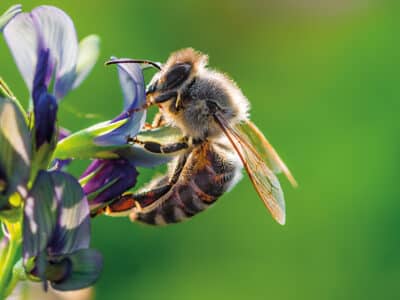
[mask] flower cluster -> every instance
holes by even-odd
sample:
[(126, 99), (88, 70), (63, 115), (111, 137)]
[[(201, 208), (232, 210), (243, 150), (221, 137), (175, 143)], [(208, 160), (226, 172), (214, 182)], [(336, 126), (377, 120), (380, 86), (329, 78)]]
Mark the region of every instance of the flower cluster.
[[(0, 221), (3, 226), (3, 239), (0, 244), (0, 300), (10, 294), (18, 280), (42, 281), (45, 288), (49, 285), (58, 290), (76, 290), (92, 285), (99, 277), (102, 267), (102, 258), (99, 252), (90, 247), (90, 215), (134, 186), (138, 175), (137, 166), (147, 167), (165, 163), (168, 158), (145, 152), (140, 148), (127, 143), (126, 136), (136, 136), (144, 125), (147, 112), (135, 110), (145, 104), (145, 85), (141, 67), (137, 65), (118, 65), (118, 74), (124, 100), (123, 112), (115, 118), (71, 134), (57, 123), (58, 103), (82, 83), (94, 66), (99, 56), (99, 37), (91, 35), (78, 42), (74, 24), (68, 15), (60, 9), (50, 6), (40, 6), (28, 13), (22, 12), (21, 5), (15, 5), (0, 16), (0, 30), (29, 91), (29, 108), (27, 112), (0, 77)], [(93, 159), (86, 171), (77, 179), (63, 170), (74, 159)], [(17, 253), (22, 246), (22, 257), (18, 260)]]
[(48, 281), (55, 289), (66, 290), (83, 288), (93, 283), (99, 276), (102, 264), (101, 255), (89, 246), (90, 238), (90, 213), (88, 201), (78, 181), (69, 174), (49, 169), (60, 131), (57, 122), (58, 102), (81, 83), (91, 70), (98, 57), (99, 40), (97, 36), (89, 36), (78, 44), (77, 35), (71, 19), (62, 11), (54, 7), (45, 6), (39, 7), (28, 13), (21, 13), (21, 7), (17, 5), (9, 9), (1, 18), (0, 26), (7, 44), (30, 93), (31, 109), (26, 113), (22, 107), (3, 81), (1, 85), (0, 110), (0, 214), (4, 227), (4, 233), (7, 244), (2, 251), (5, 255), (5, 261), (1, 264), (0, 295), (4, 296), (7, 291), (5, 287), (12, 285), (14, 281), (8, 274), (10, 262), (8, 253), (14, 254), (16, 248), (22, 240), (22, 264), (26, 278), (43, 281), (46, 287)]
[[(137, 167), (151, 167), (168, 162), (172, 157), (144, 151), (142, 147), (127, 142), (127, 137), (163, 138), (171, 136), (171, 131), (159, 131), (155, 134), (140, 130), (145, 127), (146, 110), (142, 109), (146, 103), (145, 84), (141, 66), (137, 64), (118, 65), (118, 74), (124, 103), (122, 112), (114, 118), (73, 133), (61, 127), (57, 120), (59, 102), (82, 83), (94, 66), (99, 56), (99, 38), (95, 35), (88, 36), (79, 42), (73, 22), (65, 12), (53, 6), (40, 6), (25, 14), (20, 5), (15, 5), (0, 16), (0, 32), (9, 48), (29, 92), (29, 109), (26, 111), (0, 76), (0, 221), (3, 231), (3, 237), (0, 243), (0, 300), (9, 295), (19, 280), (41, 281), (45, 289), (48, 285), (57, 290), (77, 290), (91, 285), (99, 278), (102, 267), (102, 255), (90, 246), (90, 217), (135, 186), (138, 174)], [(77, 179), (66, 171), (66, 167), (75, 159), (89, 159), (93, 161)], [(22, 248), (22, 257), (18, 258), (19, 248)]]

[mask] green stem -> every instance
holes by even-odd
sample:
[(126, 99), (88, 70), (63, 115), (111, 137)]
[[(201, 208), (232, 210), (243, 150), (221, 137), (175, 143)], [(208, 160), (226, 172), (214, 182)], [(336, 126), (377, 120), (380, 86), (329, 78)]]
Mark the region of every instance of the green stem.
[(26, 275), (25, 273), (23, 263), (21, 258), (14, 266), (11, 279), (10, 280), (6, 289), (5, 293), (5, 297), (7, 297), (12, 293), (15, 288), (17, 284), (20, 280), (26, 280)]
[(3, 268), (3, 262), (5, 261), (5, 257), (7, 253), (9, 245), (9, 241), (5, 239), (7, 238), (5, 237), (3, 237), (4, 241), (1, 241), (6, 243), (2, 249), (0, 249), (0, 270), (4, 269)]
[(10, 278), (16, 255), (18, 251), (20, 243), (14, 240), (10, 240), (10, 242), (7, 253), (5, 257), (3, 268), (0, 272), (1, 275), (0, 280), (0, 299), (5, 299), (6, 293), (7, 292)]
[(20, 278), (13, 273), (12, 277), (5, 291), (4, 296), (7, 297), (12, 293), (20, 279)]
[(15, 101), (14, 102), (20, 110), (25, 119), (26, 123), (28, 121), (27, 118), (27, 114), (20, 102), (17, 99), (14, 95), (11, 90), (3, 79), (3, 78), (0, 77), (0, 95), (6, 96), (7, 97), (13, 101)]
[(4, 224), (6, 225), (8, 233), (10, 234), (10, 238), (6, 253), (3, 258), (3, 260), (0, 264), (0, 300), (5, 299), (6, 293), (9, 289), (8, 286), (11, 279), (12, 275), (13, 268), (18, 251), (21, 244), (21, 226), (20, 222), (11, 223), (5, 222)]

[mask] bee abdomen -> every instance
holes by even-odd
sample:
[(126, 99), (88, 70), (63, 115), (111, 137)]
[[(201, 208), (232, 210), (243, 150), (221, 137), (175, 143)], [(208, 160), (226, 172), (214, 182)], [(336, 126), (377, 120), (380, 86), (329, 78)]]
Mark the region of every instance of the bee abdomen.
[(183, 184), (177, 184), (165, 195), (165, 199), (159, 207), (148, 213), (138, 213), (136, 219), (137, 221), (148, 224), (155, 225), (163, 225), (180, 222), (192, 217), (197, 214), (203, 211), (213, 204), (224, 193), (231, 178), (233, 178), (233, 172), (214, 175), (208, 174), (208, 176), (200, 172), (191, 180)]
[[(233, 163), (221, 152), (216, 150), (208, 144), (205, 144), (195, 149), (182, 170), (179, 180), (163, 195), (157, 199), (153, 199), (153, 202), (159, 201), (159, 205), (151, 211), (144, 213), (137, 213), (135, 217), (135, 221), (156, 225), (164, 225), (172, 223), (177, 223), (189, 218), (203, 211), (213, 204), (221, 195), (227, 191), (233, 181), (238, 170), (238, 165)], [(156, 186), (152, 190), (158, 190)]]

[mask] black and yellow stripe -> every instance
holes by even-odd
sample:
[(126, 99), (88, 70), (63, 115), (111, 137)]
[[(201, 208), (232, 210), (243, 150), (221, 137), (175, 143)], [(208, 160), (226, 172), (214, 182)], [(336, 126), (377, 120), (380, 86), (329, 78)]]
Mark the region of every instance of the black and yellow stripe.
[[(205, 143), (195, 149), (189, 156), (179, 178), (176, 183), (171, 186), (165, 194), (161, 196), (157, 193), (146, 194), (147, 198), (145, 202), (149, 201), (148, 197), (152, 196), (157, 197), (162, 200), (158, 206), (149, 212), (137, 214), (135, 219), (140, 222), (153, 225), (164, 225), (183, 221), (203, 211), (213, 204), (227, 189), (235, 173), (235, 166), (229, 162), (221, 155), (216, 152), (209, 144)], [(160, 190), (157, 186), (154, 190)]]

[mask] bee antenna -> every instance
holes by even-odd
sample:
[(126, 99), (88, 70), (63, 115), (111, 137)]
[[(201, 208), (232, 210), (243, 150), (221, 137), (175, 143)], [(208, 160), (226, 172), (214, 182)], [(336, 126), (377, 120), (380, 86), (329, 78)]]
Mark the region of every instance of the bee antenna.
[(105, 64), (106, 66), (114, 64), (127, 64), (131, 63), (142, 64), (148, 65), (159, 70), (161, 70), (161, 65), (160, 63), (147, 60), (131, 59), (112, 59), (105, 62)]

